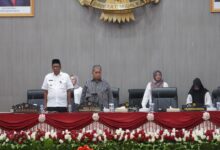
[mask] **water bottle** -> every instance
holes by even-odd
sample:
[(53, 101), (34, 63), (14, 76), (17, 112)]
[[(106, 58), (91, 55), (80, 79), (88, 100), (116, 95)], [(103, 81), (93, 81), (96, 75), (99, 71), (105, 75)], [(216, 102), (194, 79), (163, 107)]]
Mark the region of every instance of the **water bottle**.
[(68, 112), (72, 112), (72, 105), (68, 105)]
[(40, 105), (40, 113), (43, 114), (44, 112), (44, 106), (42, 105)]
[(109, 103), (109, 108), (110, 112), (114, 112), (114, 103)]
[(14, 107), (12, 106), (10, 110), (11, 113), (14, 113)]
[(218, 112), (220, 109), (220, 102), (216, 102)]
[(155, 104), (154, 103), (150, 103), (149, 106), (149, 112), (154, 112), (154, 106)]

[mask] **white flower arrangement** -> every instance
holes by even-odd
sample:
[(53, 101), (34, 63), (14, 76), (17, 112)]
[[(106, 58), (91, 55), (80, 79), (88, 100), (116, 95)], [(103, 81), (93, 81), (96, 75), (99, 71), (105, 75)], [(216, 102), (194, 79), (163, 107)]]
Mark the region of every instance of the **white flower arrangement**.
[(69, 142), (74, 141), (81, 142), (85, 142), (85, 140), (88, 140), (92, 142), (102, 142), (104, 143), (109, 141), (107, 140), (111, 140), (114, 139), (114, 141), (122, 142), (131, 141), (137, 141), (153, 143), (158, 142), (168, 142), (166, 141), (174, 142), (178, 142), (180, 143), (185, 142), (189, 142), (206, 143), (211, 141), (215, 141), (220, 142), (220, 133), (219, 129), (213, 130), (202, 130), (204, 129), (188, 130), (183, 129), (181, 130), (175, 130), (177, 129), (169, 130), (166, 129), (162, 130), (158, 130), (155, 132), (149, 132), (142, 129), (129, 131), (130, 130), (117, 129), (116, 131), (112, 132), (106, 130), (102, 130), (98, 129), (99, 130), (90, 130), (70, 131), (66, 130), (62, 132), (54, 132), (53, 130), (49, 132), (44, 132), (39, 130), (31, 132), (15, 132), (1, 133), (0, 136), (0, 140), (2, 144), (13, 143), (14, 138), (13, 138), (15, 135), (19, 137), (16, 139), (23, 139), (23, 138), (28, 141), (34, 141), (38, 140), (43, 142), (44, 140), (51, 139), (57, 141), (61, 144), (66, 142), (67, 141)]

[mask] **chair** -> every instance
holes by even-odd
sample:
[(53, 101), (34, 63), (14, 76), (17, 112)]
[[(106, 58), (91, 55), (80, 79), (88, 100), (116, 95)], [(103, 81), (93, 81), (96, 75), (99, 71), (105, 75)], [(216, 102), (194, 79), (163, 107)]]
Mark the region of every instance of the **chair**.
[(32, 104), (36, 104), (38, 106), (43, 105), (44, 95), (44, 90), (38, 89), (30, 89), (32, 90), (27, 90), (27, 103)]
[(170, 107), (170, 106), (174, 108), (177, 108), (178, 107), (178, 103), (177, 88), (175, 87), (168, 87), (164, 88), (158, 88), (152, 89), (152, 102), (155, 103), (155, 111), (166, 111), (166, 109)]
[(146, 89), (130, 89), (128, 90), (129, 94), (129, 107), (136, 107), (140, 108), (143, 106), (141, 104), (145, 90)]
[(114, 106), (115, 108), (119, 106), (119, 90), (121, 89), (114, 87), (111, 88), (112, 91), (114, 103)]

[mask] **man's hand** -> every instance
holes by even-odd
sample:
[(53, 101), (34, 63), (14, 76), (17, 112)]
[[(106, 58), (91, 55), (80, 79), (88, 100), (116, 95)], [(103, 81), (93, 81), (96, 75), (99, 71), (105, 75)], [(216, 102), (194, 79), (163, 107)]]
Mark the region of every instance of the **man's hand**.
[(44, 108), (45, 112), (47, 108), (47, 99), (48, 91), (46, 89), (44, 92)]
[(70, 89), (68, 90), (67, 91), (67, 101), (68, 105), (67, 106), (71, 105), (72, 104), (71, 95), (72, 91)]

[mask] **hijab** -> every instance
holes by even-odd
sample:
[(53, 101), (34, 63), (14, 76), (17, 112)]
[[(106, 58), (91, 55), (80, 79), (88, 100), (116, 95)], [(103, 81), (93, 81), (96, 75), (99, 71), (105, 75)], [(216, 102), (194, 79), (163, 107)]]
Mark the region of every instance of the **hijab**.
[(78, 83), (79, 83), (79, 79), (78, 76), (74, 75), (70, 78), (74, 78), (76, 80), (76, 84), (72, 86), (75, 88), (73, 89), (78, 89), (80, 87)]
[[(192, 97), (193, 103), (195, 103), (197, 105), (203, 106), (204, 104), (205, 98), (205, 94), (209, 91), (205, 88), (204, 87), (200, 79), (199, 78), (195, 78), (197, 79), (194, 79), (193, 84), (189, 92), (189, 93)], [(200, 89), (199, 90), (195, 90), (195, 86), (196, 86)]]
[[(162, 76), (162, 72), (158, 70), (157, 70), (153, 72), (153, 81), (151, 82), (151, 86), (152, 90), (154, 88), (159, 88), (163, 87), (164, 82)], [(156, 76), (158, 72), (161, 76), (161, 78), (158, 82), (156, 79)]]

